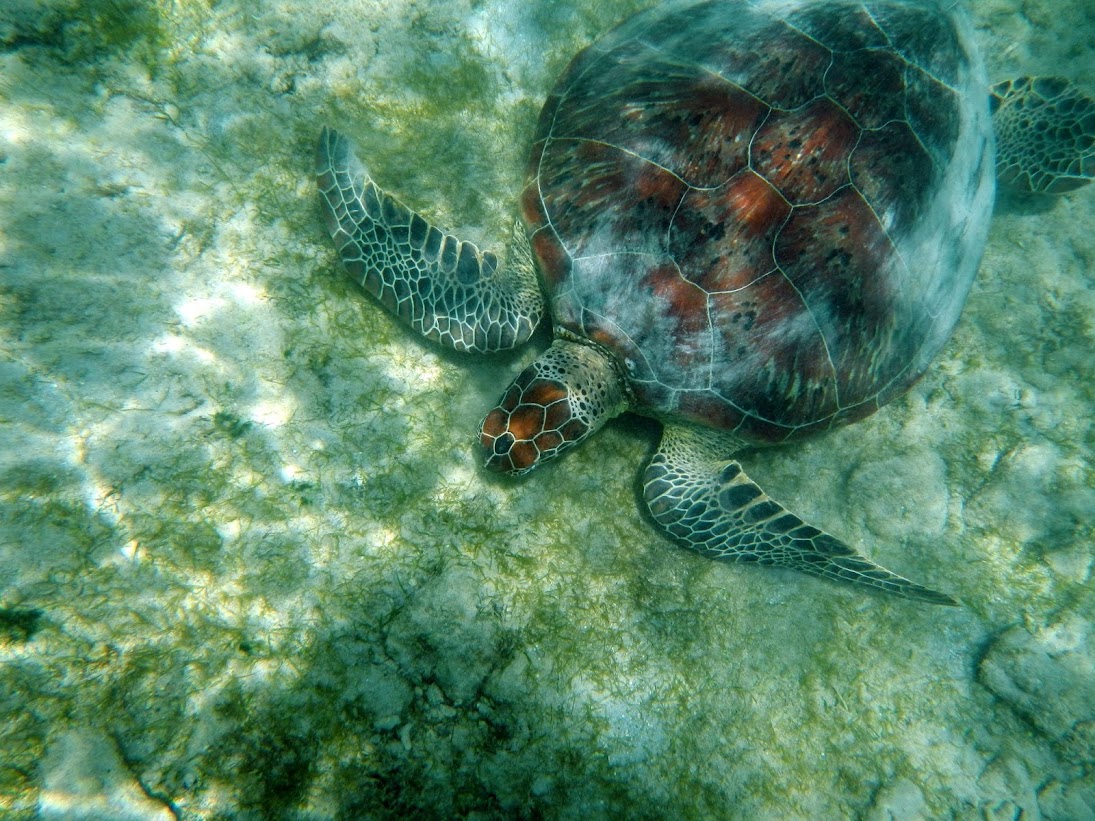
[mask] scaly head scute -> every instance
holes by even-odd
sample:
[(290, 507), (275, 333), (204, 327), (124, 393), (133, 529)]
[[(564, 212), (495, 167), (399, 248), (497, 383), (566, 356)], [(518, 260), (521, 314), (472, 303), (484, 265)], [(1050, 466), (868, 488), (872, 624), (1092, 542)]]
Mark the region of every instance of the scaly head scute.
[(488, 469), (518, 475), (528, 472), (544, 461), (583, 441), (627, 407), (626, 392), (616, 367), (608, 355), (589, 345), (558, 338), (546, 352), (523, 371), (507, 390), (496, 408), (490, 411), (480, 424), (479, 439)]

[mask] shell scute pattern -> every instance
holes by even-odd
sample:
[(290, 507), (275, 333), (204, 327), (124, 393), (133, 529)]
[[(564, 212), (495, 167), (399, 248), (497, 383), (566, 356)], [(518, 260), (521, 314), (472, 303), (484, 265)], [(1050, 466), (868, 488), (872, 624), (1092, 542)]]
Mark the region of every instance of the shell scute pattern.
[(788, 16), (788, 22), (795, 28), (831, 50), (850, 53), (865, 49), (885, 49), (891, 46), (890, 42), (866, 6), (857, 5), (849, 8), (842, 15), (833, 15), (831, 5), (820, 3), (815, 5), (797, 9)]
[(723, 9), (712, 7), (714, 14), (709, 26), (719, 35), (702, 42), (696, 39), (695, 28), (682, 26), (677, 19), (674, 34), (663, 41), (653, 34), (641, 39), (649, 47), (672, 55), (683, 64), (697, 66), (714, 77), (738, 86), (768, 107), (787, 110), (799, 107), (824, 93), (825, 74), (832, 61), (831, 50), (807, 37), (784, 20), (774, 19), (765, 22), (757, 14), (731, 21)]
[(844, 54), (830, 66), (825, 78), (825, 87), (828, 97), (838, 103), (859, 127), (866, 129), (882, 128), (890, 123), (903, 121), (906, 116), (904, 91), (906, 86), (909, 67), (902, 57), (892, 53), (869, 50)]
[(860, 130), (844, 110), (828, 97), (822, 97), (793, 111), (774, 110), (754, 136), (751, 157), (752, 170), (768, 182), (793, 206), (818, 203), (832, 196), (838, 189), (848, 185), (848, 163), (851, 150), (856, 144)]
[[(961, 212), (960, 196), (972, 201), (992, 183), (976, 159), (956, 159), (961, 145), (989, 139), (982, 87), (953, 19), (929, 7), (884, 3), (852, 4), (836, 15), (830, 3), (781, 16), (779, 4), (709, 3), (689, 6), (686, 14), (639, 15), (575, 59), (542, 112), (522, 204), (559, 327), (601, 345), (625, 363), (638, 406), (663, 417), (728, 428), (747, 442), (779, 441), (863, 418), (916, 379), (949, 334), (975, 271), (983, 235), (959, 239), (968, 227), (958, 215), (941, 224), (924, 219), (942, 203)], [(930, 230), (936, 242), (958, 247), (915, 266)], [(942, 181), (957, 173), (960, 184), (947, 188)]]
[[(926, 73), (952, 88), (962, 85), (962, 75), (968, 62), (968, 53), (955, 33), (951, 16), (939, 12), (953, 4), (940, 0), (933, 9), (929, 4), (915, 8), (896, 3), (866, 3), (865, 8), (874, 23), (886, 38), (888, 46), (903, 58), (912, 69)], [(898, 31), (901, 36), (893, 36)]]

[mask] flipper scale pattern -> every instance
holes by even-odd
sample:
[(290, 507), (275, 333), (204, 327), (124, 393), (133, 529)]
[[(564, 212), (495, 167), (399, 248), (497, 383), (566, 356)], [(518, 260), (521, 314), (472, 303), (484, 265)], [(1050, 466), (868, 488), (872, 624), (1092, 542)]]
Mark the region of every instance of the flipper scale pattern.
[(354, 153), (346, 136), (324, 127), (317, 147), (316, 174), (328, 230), (348, 272), (391, 312), (424, 337), (456, 350), (480, 353), (510, 349), (527, 342), (543, 315), (544, 303), (523, 229), (516, 227), (507, 265), (502, 267), (496, 255), (443, 232), (377, 186)]
[(645, 472), (643, 483), (644, 498), (655, 521), (679, 543), (712, 559), (782, 567), (817, 576), (870, 587), (913, 600), (945, 605), (957, 605), (953, 598), (910, 581), (866, 559), (840, 540), (806, 523), (766, 495), (744, 472), (738, 463), (719, 456), (736, 448), (731, 436), (723, 442), (714, 441), (711, 432), (678, 425), (667, 425), (659, 448)]

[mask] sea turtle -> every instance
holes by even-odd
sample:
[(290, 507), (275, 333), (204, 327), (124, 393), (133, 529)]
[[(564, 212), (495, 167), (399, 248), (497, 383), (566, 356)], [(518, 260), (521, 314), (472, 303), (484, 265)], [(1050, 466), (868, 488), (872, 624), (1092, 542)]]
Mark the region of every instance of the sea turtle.
[[(744, 447), (789, 442), (864, 418), (909, 388), (952, 333), (981, 257), (994, 198), (994, 160), (1007, 177), (1036, 190), (1063, 190), (1092, 176), (1095, 104), (1059, 81), (1023, 79), (988, 89), (969, 23), (951, 0), (689, 0), (658, 4), (624, 22), (575, 56), (545, 103), (533, 143), (521, 205), (525, 229), (516, 229), (505, 260), (438, 229), (377, 186), (340, 132), (324, 128), (317, 147), (316, 172), (328, 228), (346, 268), (381, 304), (425, 337), (464, 352), (498, 351), (523, 344), (548, 312), (555, 330), (552, 345), (519, 375), (478, 428), (487, 468), (520, 475), (579, 443), (625, 409), (653, 417), (664, 425), (662, 440), (641, 481), (653, 520), (679, 543), (714, 559), (781, 566), (943, 605), (955, 600), (879, 567), (769, 498), (730, 456)], [(995, 155), (989, 97), (1007, 140)]]

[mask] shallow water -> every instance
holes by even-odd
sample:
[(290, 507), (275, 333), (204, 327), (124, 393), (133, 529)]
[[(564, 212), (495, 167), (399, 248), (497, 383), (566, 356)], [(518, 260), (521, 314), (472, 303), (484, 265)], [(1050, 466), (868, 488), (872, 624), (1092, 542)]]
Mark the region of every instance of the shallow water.
[[(0, 10), (0, 481), (0, 816), (15, 818), (514, 816), (814, 818), (1083, 818), (1095, 815), (1095, 684), (1092, 672), (1092, 336), (1095, 190), (1083, 190), (1047, 203), (1007, 200), (998, 209), (984, 263), (955, 336), (918, 386), (870, 420), (797, 448), (749, 456), (747, 467), (769, 492), (887, 566), (960, 597), (963, 609), (923, 607), (784, 572), (717, 565), (668, 545), (638, 512), (635, 478), (657, 439), (654, 424), (624, 417), (567, 458), (520, 481), (495, 480), (477, 469), (471, 445), (476, 422), (533, 351), (480, 361), (437, 351), (394, 324), (343, 279), (324, 233), (311, 177), (311, 146), (324, 122), (353, 135), (378, 178), (443, 224), (485, 244), (509, 229), (525, 152), (543, 96), (572, 53), (645, 2), (419, 2), (143, 3), (22, 2)], [(1095, 78), (1095, 30), (1084, 3), (996, 1), (972, 9), (993, 79), (1034, 72)]]

